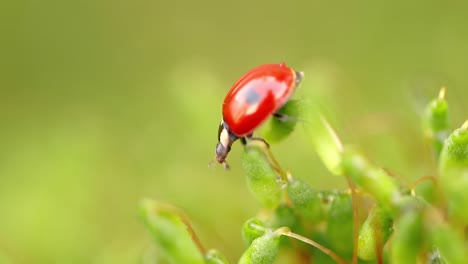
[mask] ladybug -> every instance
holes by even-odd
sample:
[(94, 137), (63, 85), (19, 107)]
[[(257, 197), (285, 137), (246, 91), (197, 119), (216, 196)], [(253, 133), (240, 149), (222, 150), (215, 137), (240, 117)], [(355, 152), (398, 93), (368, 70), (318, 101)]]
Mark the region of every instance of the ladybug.
[[(215, 159), (227, 169), (229, 169), (226, 159), (233, 143), (238, 139), (245, 145), (247, 139), (252, 139), (253, 131), (266, 121), (272, 115), (284, 121), (287, 117), (276, 112), (286, 104), (303, 78), (303, 73), (296, 71), (288, 66), (283, 62), (276, 64), (266, 64), (258, 66), (250, 70), (246, 73), (234, 84), (225, 97), (222, 108), (222, 113), (223, 117), (219, 126), (218, 135), (218, 140)], [(264, 140), (259, 138), (254, 138), (257, 139)]]

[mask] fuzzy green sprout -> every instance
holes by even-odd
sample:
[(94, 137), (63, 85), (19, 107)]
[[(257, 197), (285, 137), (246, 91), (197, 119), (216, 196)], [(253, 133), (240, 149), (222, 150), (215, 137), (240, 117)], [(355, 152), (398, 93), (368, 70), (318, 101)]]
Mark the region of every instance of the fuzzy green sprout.
[(454, 219), (458, 221), (464, 225), (468, 224), (468, 159), (468, 119), (462, 126), (451, 133), (445, 142), (441, 154), (439, 166), (441, 186), (444, 190), (448, 200), (449, 208), (450, 212)]
[(432, 141), (434, 152), (437, 159), (440, 155), (440, 153), (444, 145), (444, 142), (450, 133), (450, 124), (448, 110), (448, 105), (446, 99), (446, 88), (442, 87), (437, 98), (432, 100), (427, 106), (425, 110), (425, 115), (424, 120), (425, 126), (425, 130), (427, 137)]
[(170, 205), (165, 204), (148, 200), (143, 200), (140, 206), (140, 213), (142, 218), (149, 229), (152, 233), (158, 246), (163, 254), (162, 258), (171, 263), (205, 263), (203, 255), (204, 250), (198, 239), (194, 239), (194, 233), (188, 222), (187, 218), (176, 208)]
[[(438, 175), (430, 176), (424, 175), (409, 186), (402, 183), (398, 176), (393, 177), (369, 159), (343, 143), (328, 121), (313, 104), (300, 103), (293, 101), (287, 104), (281, 112), (294, 116), (284, 122), (272, 121), (263, 134), (273, 142), (285, 139), (299, 124), (303, 125), (310, 144), (330, 173), (323, 177), (340, 177), (350, 185), (348, 190), (319, 190), (309, 184), (306, 177), (301, 177), (283, 169), (266, 141), (252, 139), (247, 141), (242, 157), (242, 169), (247, 186), (260, 208), (259, 213), (246, 220), (240, 233), (247, 247), (237, 262), (243, 264), (272, 264), (283, 251), (295, 252), (297, 263), (398, 263), (439, 263), (462, 264), (468, 263), (467, 225), (468, 221), (468, 120), (452, 132), (449, 126), (448, 106), (443, 87), (438, 97), (427, 105), (425, 118), (425, 135), (429, 135), (439, 163)], [(174, 207), (163, 203), (146, 200), (141, 205), (140, 210), (142, 219), (154, 238), (161, 260), (165, 263), (196, 263), (222, 264), (229, 263), (220, 251), (205, 250), (183, 213)]]
[(151, 232), (154, 239), (159, 250), (163, 255), (158, 257), (163, 261), (169, 263), (191, 263), (195, 264), (199, 263), (218, 264), (228, 263), (225, 257), (219, 252), (215, 250), (205, 250), (190, 224), (188, 219), (181, 210), (171, 205), (150, 200), (143, 200), (140, 205), (140, 214), (145, 224)]
[(358, 255), (360, 259), (367, 260), (374, 260), (380, 258), (383, 251), (383, 247), (392, 233), (393, 231), (393, 223), (392, 219), (386, 210), (376, 204), (370, 211), (367, 218), (363, 224), (361, 228), (359, 233), (358, 248)]

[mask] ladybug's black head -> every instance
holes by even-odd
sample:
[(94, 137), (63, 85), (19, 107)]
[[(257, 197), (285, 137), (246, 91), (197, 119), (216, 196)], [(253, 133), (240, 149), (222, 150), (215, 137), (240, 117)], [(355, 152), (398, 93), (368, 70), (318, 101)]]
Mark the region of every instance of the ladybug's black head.
[(229, 166), (225, 160), (228, 154), (231, 149), (231, 146), (234, 141), (238, 139), (236, 136), (231, 133), (228, 127), (225, 123), (224, 121), (221, 121), (218, 131), (218, 142), (216, 148), (216, 156), (215, 158), (218, 163), (223, 164), (224, 168), (229, 170)]

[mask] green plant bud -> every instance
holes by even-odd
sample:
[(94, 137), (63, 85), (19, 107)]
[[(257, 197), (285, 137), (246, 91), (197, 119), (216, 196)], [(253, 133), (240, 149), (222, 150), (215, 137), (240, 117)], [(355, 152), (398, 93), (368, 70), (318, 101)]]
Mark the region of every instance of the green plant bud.
[(304, 111), (304, 119), (305, 117), (304, 125), (306, 132), (316, 152), (329, 171), (336, 175), (342, 175), (342, 171), (340, 166), (343, 148), (341, 141), (334, 130), (325, 118), (320, 113), (314, 104), (308, 104)]
[(438, 190), (436, 185), (433, 181), (427, 180), (426, 180), (417, 184), (414, 188), (415, 193), (418, 197), (422, 197), (427, 202), (432, 204), (438, 201)]
[(205, 255), (205, 263), (208, 264), (227, 264), (229, 263), (225, 256), (221, 253), (218, 251), (214, 249), (210, 249)]
[(399, 205), (400, 212), (400, 216), (396, 222), (395, 220), (395, 230), (392, 242), (390, 255), (392, 262), (390, 263), (412, 264), (417, 263), (417, 258), (423, 249), (424, 237), (423, 238), (425, 232), (423, 219), (424, 215), (423, 206), (420, 201), (413, 197), (404, 197)]
[(328, 222), (327, 235), (328, 239), (333, 243), (332, 247), (338, 254), (346, 256), (351, 256), (353, 249), (353, 212), (351, 194), (336, 193), (335, 195), (329, 196), (331, 200), (331, 203), (328, 215), (327, 224)]
[(445, 224), (436, 224), (428, 223), (433, 225), (431, 227), (431, 239), (438, 249), (440, 253), (442, 259), (446, 260), (448, 264), (449, 263), (458, 264), (462, 264), (467, 263), (468, 257), (468, 251), (464, 242), (463, 238), (456, 232), (452, 228)]
[(342, 167), (345, 175), (349, 176), (357, 185), (375, 198), (379, 204), (385, 207), (392, 208), (394, 207), (401, 197), (398, 186), (394, 179), (386, 173), (383, 169), (371, 164), (362, 156), (352, 151), (346, 150), (344, 151)]
[(324, 212), (321, 199), (320, 194), (316, 191), (309, 185), (301, 179), (290, 179), (287, 186), (287, 190), (289, 197), (292, 202), (294, 207), (294, 211), (300, 216), (311, 223), (315, 223), (323, 220), (324, 216)]
[(247, 250), (243, 254), (240, 260), (239, 259), (239, 264), (268, 264), (273, 263), (277, 255), (279, 250), (280, 234), (271, 231), (267, 231), (264, 235), (254, 240)]
[(445, 139), (447, 138), (450, 132), (450, 128), (448, 110), (448, 105), (445, 99), (445, 88), (442, 88), (439, 94), (439, 97), (431, 101), (427, 106), (425, 110), (425, 116), (424, 120), (426, 133), (432, 142), (435, 154), (438, 159), (443, 147)]
[(250, 245), (254, 240), (263, 235), (264, 235), (265, 231), (258, 228), (258, 227), (265, 228), (266, 228), (264, 222), (263, 222), (257, 218), (251, 218), (244, 223), (242, 230), (242, 236), (244, 241), (246, 245)]
[(299, 100), (290, 100), (276, 113), (286, 116), (286, 120), (282, 120), (279, 118), (271, 118), (268, 124), (266, 132), (261, 133), (263, 137), (270, 143), (275, 143), (279, 142), (284, 139), (292, 133), (299, 119), (300, 113), (300, 109)]
[(168, 262), (169, 263), (205, 263), (204, 257), (198, 246), (192, 238), (193, 233), (190, 233), (191, 228), (186, 222), (179, 211), (170, 205), (165, 204), (149, 200), (143, 200), (140, 205), (140, 215), (148, 229), (149, 229), (161, 253)]
[(246, 145), (242, 159), (242, 165), (246, 178), (247, 186), (255, 198), (266, 208), (275, 208), (281, 203), (281, 179), (271, 160), (267, 154), (268, 148), (264, 142), (257, 140), (252, 140)]
[(440, 183), (448, 199), (449, 211), (452, 216), (466, 224), (468, 223), (468, 159), (468, 119), (461, 128), (455, 130), (447, 139), (441, 154), (439, 166), (440, 174)]
[(272, 229), (276, 229), (282, 227), (287, 227), (291, 229), (293, 231), (298, 224), (298, 220), (293, 209), (287, 205), (283, 204), (282, 204), (276, 208), (270, 218), (266, 220), (266, 225)]
[(375, 260), (377, 256), (377, 249), (382, 249), (392, 232), (392, 220), (389, 215), (387, 211), (376, 205), (371, 210), (366, 220), (361, 228), (359, 233), (358, 246), (358, 255), (360, 259), (367, 260)]

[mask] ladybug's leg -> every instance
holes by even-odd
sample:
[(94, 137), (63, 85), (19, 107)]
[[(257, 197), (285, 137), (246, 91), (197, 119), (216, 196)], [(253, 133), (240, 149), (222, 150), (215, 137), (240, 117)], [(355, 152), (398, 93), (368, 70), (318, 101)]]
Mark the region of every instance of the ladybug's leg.
[[(270, 147), (268, 143), (267, 141), (266, 143), (266, 140), (260, 137), (253, 137), (253, 134), (249, 134), (251, 135), (247, 135), (246, 138), (249, 140), (256, 140), (264, 142), (267, 146), (268, 148)], [(245, 141), (245, 138), (244, 139)]]
[(279, 113), (274, 113), (273, 116), (279, 120), (283, 122), (297, 122), (299, 119), (296, 117), (289, 116), (285, 114)]
[(241, 143), (245, 146), (247, 144), (246, 137), (241, 137), (243, 138), (240, 138)]

